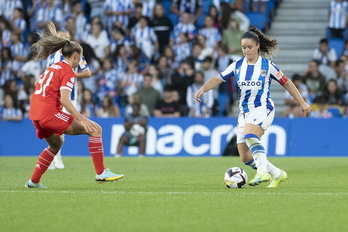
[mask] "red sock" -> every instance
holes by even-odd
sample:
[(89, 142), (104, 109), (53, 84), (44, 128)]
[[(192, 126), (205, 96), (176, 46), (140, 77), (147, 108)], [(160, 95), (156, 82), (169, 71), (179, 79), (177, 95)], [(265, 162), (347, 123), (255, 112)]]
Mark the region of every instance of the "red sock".
[(92, 157), (93, 162), (95, 167), (96, 173), (99, 175), (103, 172), (105, 168), (104, 165), (104, 160), (103, 162), (104, 155), (102, 139), (101, 137), (91, 137), (93, 136), (89, 137), (89, 141), (88, 143), (90, 154)]
[(53, 160), (56, 153), (55, 153), (47, 148), (45, 148), (40, 155), (37, 162), (32, 175), (31, 180), (35, 183), (39, 183), (42, 176), (46, 171), (50, 165)]

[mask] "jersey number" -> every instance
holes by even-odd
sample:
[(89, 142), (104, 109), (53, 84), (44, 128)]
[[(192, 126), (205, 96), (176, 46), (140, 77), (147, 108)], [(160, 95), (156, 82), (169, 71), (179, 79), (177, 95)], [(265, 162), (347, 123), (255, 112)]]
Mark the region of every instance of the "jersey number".
[(37, 95), (42, 94), (45, 98), (45, 91), (47, 86), (49, 85), (54, 73), (49, 71), (50, 70), (45, 70), (45, 72), (41, 75), (39, 80), (37, 84), (41, 85), (40, 86), (40, 89), (37, 90), (33, 93)]

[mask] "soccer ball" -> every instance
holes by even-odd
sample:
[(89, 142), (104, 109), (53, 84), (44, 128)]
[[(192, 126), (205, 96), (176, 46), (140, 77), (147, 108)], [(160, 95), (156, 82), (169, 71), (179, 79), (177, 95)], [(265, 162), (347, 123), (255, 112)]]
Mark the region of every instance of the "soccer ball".
[(145, 133), (145, 131), (144, 127), (139, 124), (135, 124), (131, 127), (130, 131), (131, 135), (136, 137)]
[(232, 167), (227, 170), (224, 175), (224, 182), (227, 188), (243, 188), (247, 182), (247, 174), (242, 168), (236, 167)]

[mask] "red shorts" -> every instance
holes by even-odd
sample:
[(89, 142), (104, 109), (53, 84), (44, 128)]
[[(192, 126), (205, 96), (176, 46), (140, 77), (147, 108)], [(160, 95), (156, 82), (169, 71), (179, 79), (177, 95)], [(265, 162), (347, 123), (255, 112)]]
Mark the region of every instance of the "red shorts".
[(69, 127), (72, 123), (74, 119), (70, 114), (67, 114), (63, 112), (58, 112), (54, 115), (48, 116), (47, 118), (40, 120), (33, 120), (33, 123), (36, 130), (37, 137), (40, 139), (46, 138), (54, 134), (55, 134), (59, 136), (63, 134)]

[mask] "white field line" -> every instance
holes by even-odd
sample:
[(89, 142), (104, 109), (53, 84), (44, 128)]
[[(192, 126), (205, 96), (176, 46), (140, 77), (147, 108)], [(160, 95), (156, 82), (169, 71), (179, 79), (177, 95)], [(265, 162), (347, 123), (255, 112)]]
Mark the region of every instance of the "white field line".
[(65, 190), (59, 191), (55, 191), (43, 189), (30, 189), (26, 190), (0, 190), (0, 193), (33, 193), (38, 194), (36, 193), (67, 194), (119, 194), (154, 195), (278, 195), (301, 196), (348, 196), (348, 193), (285, 193), (263, 192), (250, 192), (244, 191), (240, 189), (232, 190), (229, 192), (148, 192), (126, 191), (87, 191), (89, 190), (83, 191), (69, 191), (71, 190), (63, 191)]

